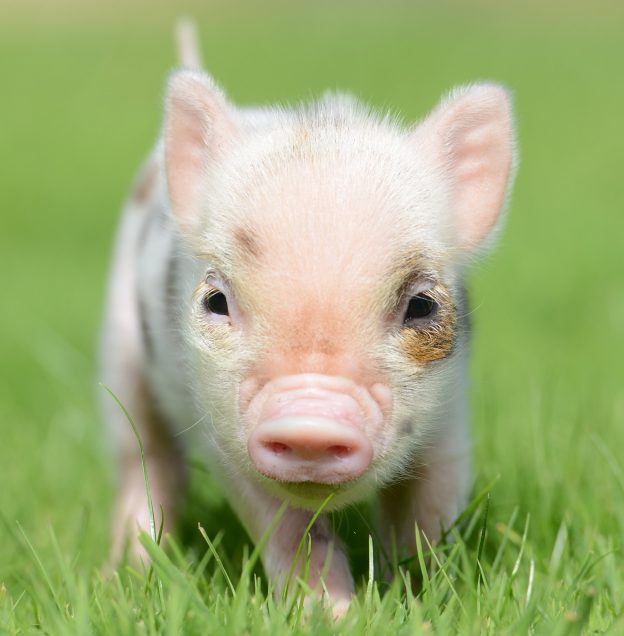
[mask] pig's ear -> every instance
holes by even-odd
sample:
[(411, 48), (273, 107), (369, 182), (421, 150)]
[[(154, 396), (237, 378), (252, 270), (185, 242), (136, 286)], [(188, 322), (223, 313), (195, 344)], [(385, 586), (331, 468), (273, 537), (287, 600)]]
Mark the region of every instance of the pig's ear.
[(209, 168), (238, 134), (236, 127), (230, 118), (229, 107), (223, 94), (206, 74), (195, 71), (183, 70), (172, 75), (167, 90), (164, 129), (165, 168), (169, 196), (173, 212), (183, 232), (195, 234), (199, 225), (203, 187)]
[(471, 252), (492, 235), (503, 210), (515, 167), (515, 147), (510, 95), (503, 87), (495, 84), (479, 84), (455, 90), (416, 130), (418, 141), (440, 163), (450, 182), (453, 220), (457, 245), (464, 252)]

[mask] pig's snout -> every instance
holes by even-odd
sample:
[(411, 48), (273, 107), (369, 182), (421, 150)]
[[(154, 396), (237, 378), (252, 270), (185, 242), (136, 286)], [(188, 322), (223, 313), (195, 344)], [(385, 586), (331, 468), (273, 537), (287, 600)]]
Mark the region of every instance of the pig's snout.
[(381, 407), (366, 389), (347, 379), (317, 374), (302, 374), (280, 378), (265, 385), (249, 402), (247, 417), (249, 424), (248, 450), (251, 460), (258, 471), (265, 476), (281, 482), (310, 482), (326, 484), (339, 484), (357, 479), (368, 470), (373, 458), (373, 448), (369, 436), (377, 431), (383, 420)]
[(251, 458), (258, 471), (267, 477), (281, 481), (337, 484), (355, 479), (364, 473), (372, 461), (373, 449), (365, 435), (350, 425), (345, 425), (333, 420), (317, 417), (293, 416), (260, 423), (250, 436), (248, 447)]

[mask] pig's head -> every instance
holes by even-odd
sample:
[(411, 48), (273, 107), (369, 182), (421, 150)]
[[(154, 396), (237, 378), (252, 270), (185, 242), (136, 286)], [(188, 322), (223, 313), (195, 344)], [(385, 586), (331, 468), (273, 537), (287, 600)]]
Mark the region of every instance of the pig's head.
[(462, 352), (462, 273), (465, 265), (496, 229), (513, 171), (513, 135), (509, 96), (501, 87), (484, 83), (452, 92), (420, 125), (407, 130), (391, 118), (375, 116), (347, 97), (331, 97), (297, 111), (244, 112), (233, 108), (205, 74), (182, 70), (170, 80), (164, 131), (166, 176), (170, 199), (179, 230), (197, 266), (196, 289), (188, 308), (185, 327), (192, 351), (196, 397), (224, 467), (245, 473), (297, 505), (313, 507), (333, 490), (335, 506), (351, 501), (413, 469), (412, 458), (439, 424), (462, 381), (458, 365)]

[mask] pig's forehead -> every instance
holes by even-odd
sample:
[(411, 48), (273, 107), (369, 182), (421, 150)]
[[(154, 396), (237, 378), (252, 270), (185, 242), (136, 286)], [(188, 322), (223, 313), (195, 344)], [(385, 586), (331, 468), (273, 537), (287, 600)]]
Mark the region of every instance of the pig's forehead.
[(248, 135), (211, 178), (207, 204), (207, 240), (219, 234), (224, 242), (231, 242), (227, 251), (258, 259), (269, 255), (273, 266), (295, 272), (299, 266), (315, 277), (332, 277), (335, 272), (353, 270), (365, 277), (392, 266), (397, 254), (434, 255), (442, 253), (449, 239), (445, 205), (446, 195), (434, 168), (412, 143), (411, 136), (391, 122), (357, 118), (309, 120), (299, 117), (286, 122), (282, 126)]

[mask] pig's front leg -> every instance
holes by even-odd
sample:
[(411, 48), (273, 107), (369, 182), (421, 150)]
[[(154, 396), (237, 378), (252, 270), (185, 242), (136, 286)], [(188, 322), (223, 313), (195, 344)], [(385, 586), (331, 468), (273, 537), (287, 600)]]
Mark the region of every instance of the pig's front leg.
[[(184, 490), (185, 476), (183, 458), (166, 425), (157, 411), (141, 377), (126, 378), (126, 382), (116, 393), (134, 420), (142, 440), (157, 533), (161, 522), (161, 507), (164, 514), (164, 530), (170, 532), (174, 527)], [(114, 431), (118, 447), (118, 468), (119, 480), (113, 517), (112, 540), (109, 567), (115, 567), (121, 559), (126, 548), (131, 559), (145, 558), (145, 553), (138, 539), (139, 530), (150, 531), (150, 520), (146, 487), (138, 443), (124, 414), (112, 401), (107, 406), (108, 423)]]
[[(325, 517), (319, 516), (309, 533), (311, 549), (308, 578), (306, 582), (320, 597), (326, 589), (334, 616), (339, 617), (345, 613), (349, 605), (354, 589), (353, 581), (348, 562), (341, 545), (333, 533)], [(313, 514), (305, 511), (288, 509), (266, 546), (264, 553), (263, 562), (268, 575), (275, 583), (276, 593), (280, 594), (287, 583), (297, 549)], [(308, 544), (308, 537), (305, 537), (304, 544), (294, 569), (293, 579), (290, 584), (290, 591), (297, 585), (295, 577), (301, 576), (302, 566), (307, 558)]]
[(427, 447), (423, 453), (415, 459), (413, 469), (416, 476), (398, 483), (380, 492), (380, 524), (384, 542), (389, 549), (394, 536), (400, 557), (412, 556), (416, 551), (415, 523), (431, 544), (440, 540), (442, 530), (448, 528), (465, 506), (469, 489), (469, 444), (464, 423), (459, 423), (443, 433), (432, 447)]
[[(347, 558), (340, 542), (335, 536), (325, 516), (320, 515), (309, 532), (311, 547), (307, 583), (315, 592), (317, 598), (323, 597), (325, 590), (330, 598), (323, 598), (331, 607), (334, 616), (338, 618), (346, 613), (354, 591), (354, 585)], [(288, 507), (267, 541), (262, 556), (265, 572), (273, 584), (276, 598), (280, 597), (287, 583), (300, 542), (305, 537), (303, 547), (296, 562), (289, 590), (290, 595), (298, 588), (296, 578), (302, 576), (303, 566), (308, 557), (308, 537), (304, 535), (312, 516), (312, 512)], [(236, 497), (231, 500), (254, 542), (260, 541), (279, 509), (281, 502), (253, 484), (241, 481), (236, 486)]]

